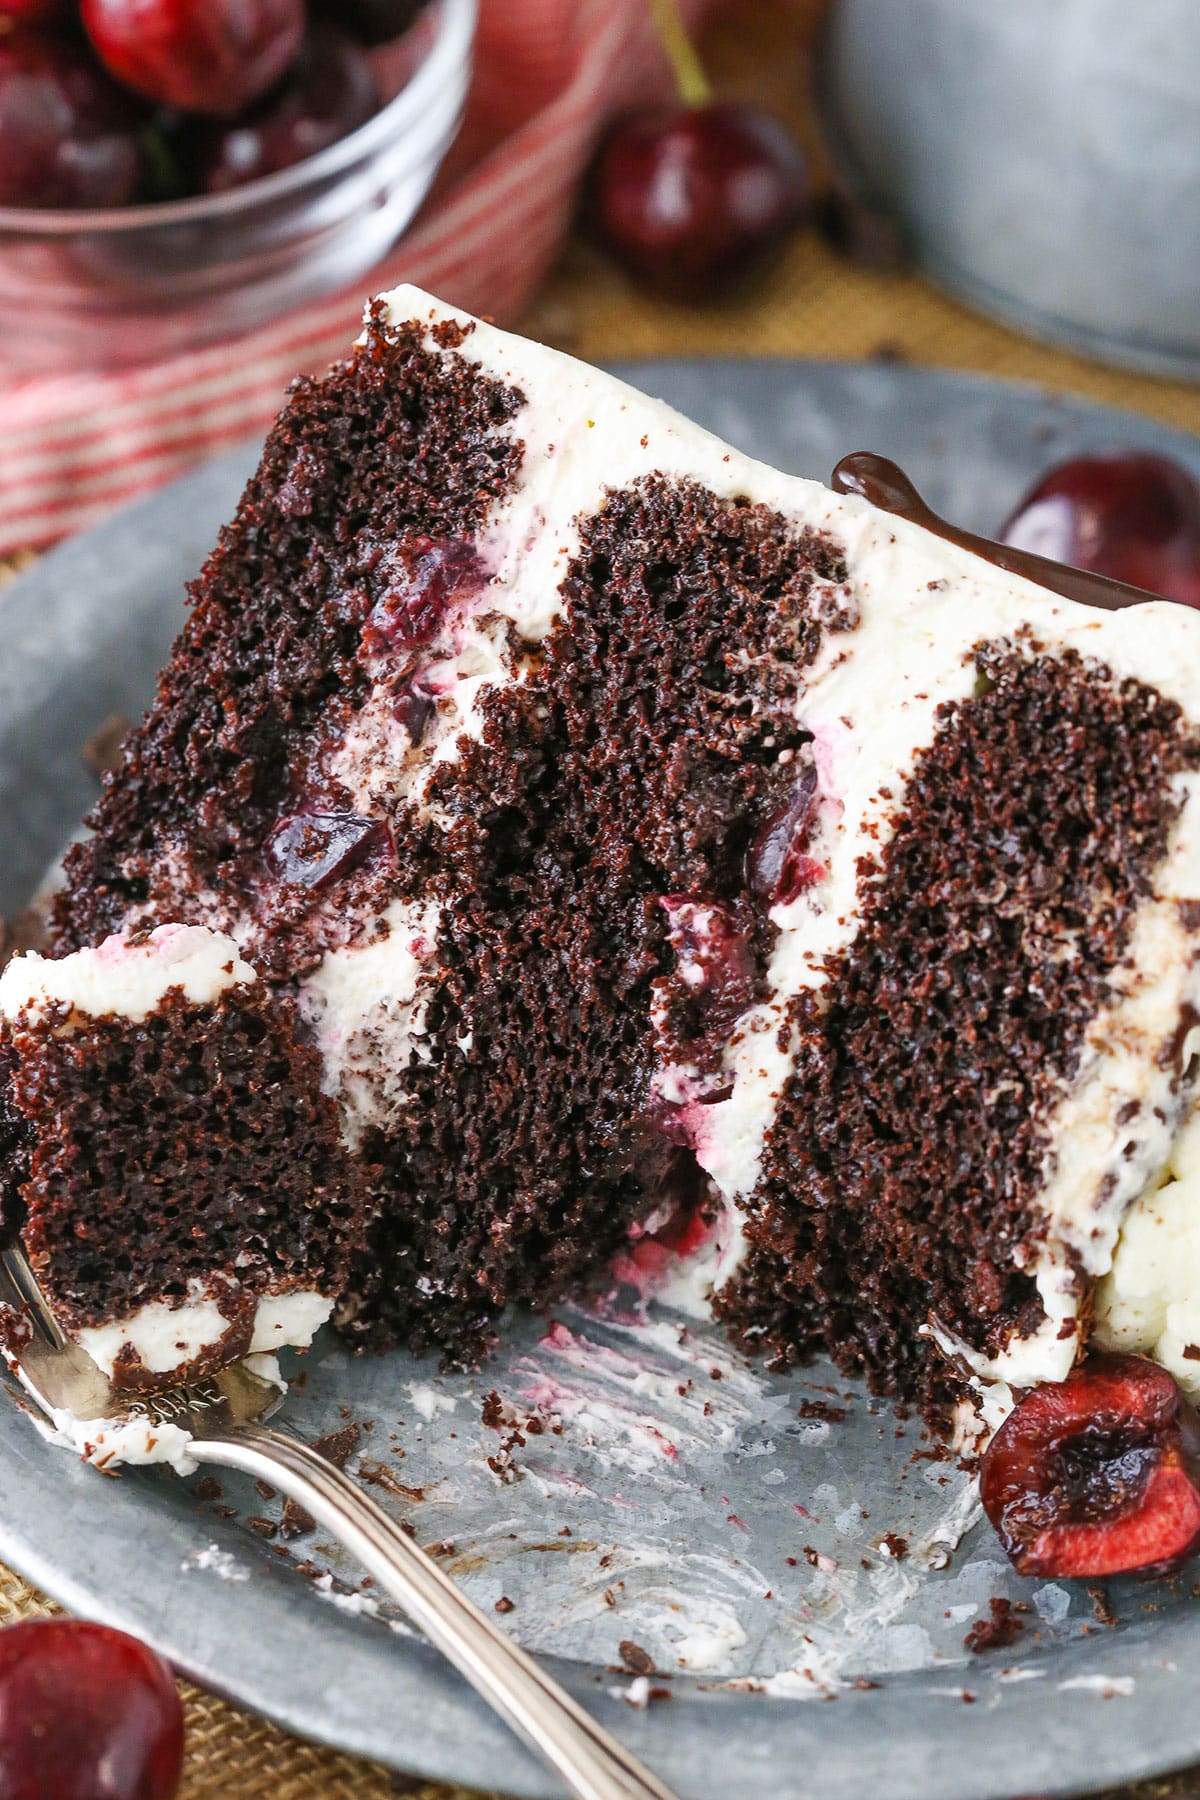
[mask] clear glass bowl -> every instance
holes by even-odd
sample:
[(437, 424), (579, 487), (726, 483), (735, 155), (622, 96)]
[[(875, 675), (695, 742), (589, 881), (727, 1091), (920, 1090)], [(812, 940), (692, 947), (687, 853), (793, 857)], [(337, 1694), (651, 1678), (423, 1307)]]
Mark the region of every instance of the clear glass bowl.
[(478, 0), (433, 0), (403, 39), (380, 59), (392, 89), (384, 107), (355, 132), (304, 162), (224, 194), (102, 212), (0, 207), (0, 360), (13, 374), (123, 367), (236, 336), (362, 276), (391, 248), (422, 202), (456, 131), (469, 78)]

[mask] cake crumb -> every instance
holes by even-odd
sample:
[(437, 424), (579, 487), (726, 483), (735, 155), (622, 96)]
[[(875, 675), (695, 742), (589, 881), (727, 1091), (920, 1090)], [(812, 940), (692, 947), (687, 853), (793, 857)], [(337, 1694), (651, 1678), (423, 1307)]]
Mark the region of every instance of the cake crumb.
[[(518, 1409), (500, 1395), (495, 1388), (485, 1396), (481, 1410), (481, 1421), (486, 1428), (502, 1434), (499, 1449), (485, 1458), (487, 1466), (503, 1485), (510, 1485), (521, 1478), (521, 1470), (514, 1461), (513, 1452), (515, 1448), (524, 1448), (528, 1437), (544, 1435), (548, 1424), (540, 1414)], [(548, 1428), (555, 1434), (561, 1433), (561, 1426), (552, 1421)]]
[(1092, 1602), (1094, 1616), (1097, 1622), (1109, 1628), (1115, 1628), (1119, 1622), (1117, 1614), (1113, 1606), (1106, 1586), (1099, 1582), (1089, 1582), (1087, 1586), (1087, 1591)]
[(842, 1423), (847, 1416), (848, 1409), (820, 1399), (805, 1399), (797, 1409), (797, 1418), (804, 1420), (815, 1419), (831, 1424)]
[[(344, 1469), (359, 1442), (360, 1426), (352, 1422), (315, 1441), (312, 1447), (316, 1452), (340, 1470)], [(367, 1423), (362, 1429), (370, 1429), (374, 1421)]]
[[(353, 1422), (313, 1442), (313, 1448), (339, 1469), (344, 1468), (359, 1440), (359, 1426)], [(285, 1502), (278, 1535), (290, 1540), (315, 1530), (315, 1522), (305, 1509), (289, 1497)], [(343, 1408), (342, 1417), (348, 1416), (349, 1408)]]
[(309, 1533), (315, 1529), (315, 1520), (296, 1502), (289, 1498), (285, 1503), (279, 1527), (279, 1535), (286, 1539), (290, 1540)]
[(1024, 1623), (1017, 1606), (1010, 1600), (997, 1595), (989, 1601), (990, 1617), (978, 1619), (969, 1629), (963, 1639), (964, 1647), (974, 1654), (1011, 1646), (1024, 1630)]
[(623, 1664), (628, 1671), (637, 1676), (648, 1676), (656, 1672), (654, 1661), (645, 1649), (632, 1640), (622, 1640), (618, 1647)]

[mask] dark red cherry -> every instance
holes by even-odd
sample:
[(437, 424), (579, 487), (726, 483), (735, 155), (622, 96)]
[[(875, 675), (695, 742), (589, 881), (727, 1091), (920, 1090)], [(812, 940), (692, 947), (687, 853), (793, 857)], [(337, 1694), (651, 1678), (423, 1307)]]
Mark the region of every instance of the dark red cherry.
[(134, 199), (140, 169), (138, 134), (141, 110), (94, 62), (84, 49), (66, 41), (19, 28), (0, 38), (0, 205), (81, 208), (121, 207)]
[(419, 677), (414, 677), (403, 685), (396, 693), (392, 708), (393, 717), (407, 732), (412, 746), (416, 747), (423, 741), (436, 709), (435, 700), (421, 684)]
[(806, 854), (818, 803), (816, 771), (810, 766), (804, 770), (791, 796), (761, 826), (747, 853), (747, 878), (752, 894), (766, 908), (791, 903), (824, 874), (823, 866)]
[(316, 890), (352, 871), (370, 857), (387, 854), (391, 840), (384, 822), (349, 813), (312, 811), (292, 814), (279, 821), (265, 849), (269, 867), (283, 882)]
[(615, 256), (643, 283), (678, 300), (701, 302), (733, 285), (755, 269), (804, 214), (808, 199), (807, 167), (802, 152), (788, 128), (771, 114), (728, 102), (689, 107), (678, 106), (632, 115), (617, 124), (600, 153), (594, 176), (594, 204), (599, 230)]
[(304, 0), (81, 0), (82, 21), (101, 59), (119, 80), (160, 104), (192, 112), (230, 115), (249, 105), (283, 76), (299, 52), (305, 23)]
[(181, 1775), (184, 1723), (179, 1697), (169, 1668), (155, 1653), (132, 1637), (98, 1624), (68, 1619), (24, 1621), (0, 1631), (0, 1795), (5, 1800), (172, 1800)]
[(473, 545), (459, 541), (419, 538), (406, 548), (393, 573), (390, 585), (375, 605), (363, 633), (362, 651), (372, 657), (430, 642), (437, 634), (451, 606), (482, 587), (488, 578)]
[(207, 123), (198, 131), (194, 162), (198, 187), (207, 192), (225, 191), (303, 161), (354, 131), (378, 110), (381, 93), (366, 54), (352, 38), (332, 24), (319, 23), (310, 31), (295, 65), (279, 88), (227, 124)]
[(1200, 1545), (1200, 1420), (1169, 1374), (1156, 1364), (1134, 1356), (1092, 1356), (1063, 1382), (1043, 1384), (1026, 1395), (998, 1430), (982, 1460), (980, 1484), (982, 1504), (1015, 1567), (1021, 1574), (1056, 1577), (1104, 1577), (1132, 1571), (1159, 1572), (1178, 1566)]
[(1189, 604), (1200, 606), (1200, 485), (1185, 467), (1167, 458), (1145, 452), (1120, 455), (1079, 457), (1054, 467), (1027, 493), (1003, 528), (1002, 541), (1079, 568), (1091, 570)]

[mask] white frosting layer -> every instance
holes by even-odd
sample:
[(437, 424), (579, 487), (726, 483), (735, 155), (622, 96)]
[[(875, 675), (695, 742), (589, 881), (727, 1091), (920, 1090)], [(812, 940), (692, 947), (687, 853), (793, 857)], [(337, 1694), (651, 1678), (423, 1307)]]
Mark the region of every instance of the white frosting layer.
[[(808, 852), (826, 871), (796, 902), (773, 913), (779, 933), (769, 973), (771, 997), (738, 1022), (724, 1060), (736, 1079), (729, 1099), (691, 1108), (695, 1151), (734, 1208), (715, 1276), (727, 1280), (739, 1258), (736, 1207), (757, 1185), (764, 1143), (795, 1055), (783, 1023), (790, 997), (826, 982), (829, 961), (851, 943), (859, 924), (860, 858), (879, 856), (903, 810), (904, 790), (917, 756), (937, 735), (939, 708), (976, 692), (975, 646), (986, 640), (1036, 641), (1038, 655), (1073, 651), (1150, 685), (1200, 721), (1200, 615), (1163, 601), (1105, 614), (1060, 598), (853, 496), (841, 496), (748, 459), (661, 404), (570, 358), (476, 322), (457, 354), (524, 392), (527, 402), (513, 423), (526, 452), (518, 490), (496, 510), (481, 540), (492, 579), (468, 623), (468, 635), (503, 617), (527, 645), (542, 642), (561, 611), (560, 583), (579, 544), (576, 519), (595, 513), (609, 491), (652, 473), (699, 481), (721, 497), (749, 496), (806, 529), (828, 530), (845, 551), (858, 626), (828, 635), (818, 664), (804, 672), (796, 696), (796, 719), (814, 736), (822, 806)], [(991, 1361), (971, 1358), (987, 1381), (1024, 1384), (1063, 1373), (1076, 1353), (1078, 1328), (1068, 1250), (1095, 1276), (1107, 1269), (1123, 1216), (1166, 1158), (1182, 1103), (1171, 1096), (1178, 1072), (1162, 1062), (1184, 1006), (1200, 1004), (1200, 971), (1189, 954), (1198, 934), (1184, 928), (1176, 901), (1200, 899), (1200, 795), (1190, 777), (1178, 785), (1184, 809), (1153, 895), (1140, 912), (1126, 965), (1113, 976), (1111, 1003), (1089, 1032), (1083, 1067), (1060, 1100), (1040, 1206), (1050, 1225), (1035, 1275), (1050, 1317), (1040, 1331)], [(384, 297), (395, 320), (463, 317), (407, 286)], [(452, 723), (467, 731), (482, 686), (521, 677), (502, 657)], [(686, 1071), (663, 1070), (660, 1089), (686, 1083)]]
[(338, 1098), (345, 1139), (352, 1148), (358, 1144), (364, 1128), (373, 1121), (385, 1122), (401, 1098), (401, 1079), (414, 1058), (428, 1058), (424, 1038), (429, 986), (428, 967), (436, 947), (439, 910), (436, 904), (395, 902), (364, 940), (326, 954), (316, 969), (299, 985), (298, 1006), (324, 1062), (326, 1091)]
[[(192, 1282), (193, 1295), (186, 1304), (174, 1306), (162, 1300), (150, 1302), (128, 1317), (74, 1332), (75, 1340), (107, 1376), (113, 1376), (118, 1356), (127, 1345), (132, 1347), (147, 1372), (165, 1375), (193, 1361), (203, 1350), (218, 1343), (230, 1325), (215, 1299), (203, 1296), (201, 1283)], [(294, 1290), (261, 1296), (258, 1300), (248, 1354), (272, 1353), (283, 1347), (306, 1348), (332, 1311), (333, 1298), (308, 1290)]]
[(184, 1477), (194, 1473), (199, 1465), (191, 1451), (192, 1435), (175, 1424), (154, 1422), (143, 1418), (80, 1420), (67, 1410), (55, 1409), (49, 1422), (35, 1412), (29, 1414), (35, 1426), (49, 1441), (73, 1450), (86, 1461), (102, 1469), (114, 1468), (121, 1464), (140, 1466), (165, 1464)]
[(1189, 1393), (1200, 1397), (1200, 1116), (1198, 1112), (1175, 1142), (1162, 1185), (1147, 1194), (1128, 1212), (1110, 1272), (1097, 1289), (1094, 1325), (1096, 1340), (1107, 1349), (1148, 1354), (1166, 1367)]
[(117, 1017), (140, 1023), (159, 1006), (168, 992), (179, 991), (191, 1005), (211, 1004), (231, 987), (256, 981), (256, 971), (242, 959), (232, 938), (204, 927), (169, 924), (156, 929), (144, 940), (131, 943), (125, 934), (112, 935), (96, 947), (80, 950), (60, 959), (49, 959), (32, 952), (14, 957), (0, 976), (0, 1017), (37, 1019), (52, 1005), (62, 1005), (88, 1017)]

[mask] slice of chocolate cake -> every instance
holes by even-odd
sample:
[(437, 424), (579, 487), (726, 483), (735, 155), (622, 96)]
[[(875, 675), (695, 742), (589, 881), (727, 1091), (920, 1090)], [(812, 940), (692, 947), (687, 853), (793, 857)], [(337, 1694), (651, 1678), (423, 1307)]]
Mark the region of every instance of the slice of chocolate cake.
[(31, 954), (13, 960), (0, 978), (0, 1058), (7, 1067), (5, 1224), (20, 1233), (37, 1278), (63, 1326), (119, 1388), (148, 1390), (173, 1374), (185, 1379), (250, 1353), (308, 1344), (346, 1286), (351, 1245), (362, 1236), (363, 1185), (341, 1142), (336, 1108), (321, 1090), (321, 1065), (312, 1047), (296, 1039), (294, 1011), (261, 982), (230, 939), (201, 927), (166, 925), (147, 934), (119, 935), (55, 961)]
[[(1111, 1268), (1123, 1221), (1162, 1180), (1191, 1101), (1200, 1014), (1200, 616), (1165, 602), (1108, 613), (1073, 603), (859, 499), (766, 469), (619, 382), (402, 289), (374, 304), (355, 355), (323, 380), (298, 383), (236, 515), (192, 590), (192, 612), (150, 709), (68, 862), (54, 927), (63, 970), (108, 937), (182, 925), (228, 936), (238, 984), (200, 1014), (174, 998), (140, 1021), (107, 1015), (74, 1045), (18, 1013), (9, 1040), (8, 1227), (22, 1230), (72, 1326), (135, 1345), (137, 1308), (202, 1303), (245, 1330), (217, 1275), (264, 1305), (284, 1289), (337, 1297), (344, 1330), (475, 1358), (508, 1302), (546, 1303), (607, 1269), (630, 1241), (697, 1245), (691, 1284), (742, 1340), (784, 1362), (821, 1348), (883, 1390), (941, 1409), (972, 1383), (993, 1397), (1067, 1371), (1087, 1338), (1093, 1284)], [(257, 1085), (241, 1056), (248, 1015), (269, 1036), (279, 1082)], [(124, 1074), (83, 1091), (57, 1070), (71, 1056)], [(90, 1147), (58, 1176), (64, 1115)], [(6, 980), (25, 996), (47, 972), (18, 963)], [(200, 1066), (212, 1088), (190, 1108), (185, 1075)], [(129, 1158), (151, 1186), (132, 1195), (120, 1173)]]

